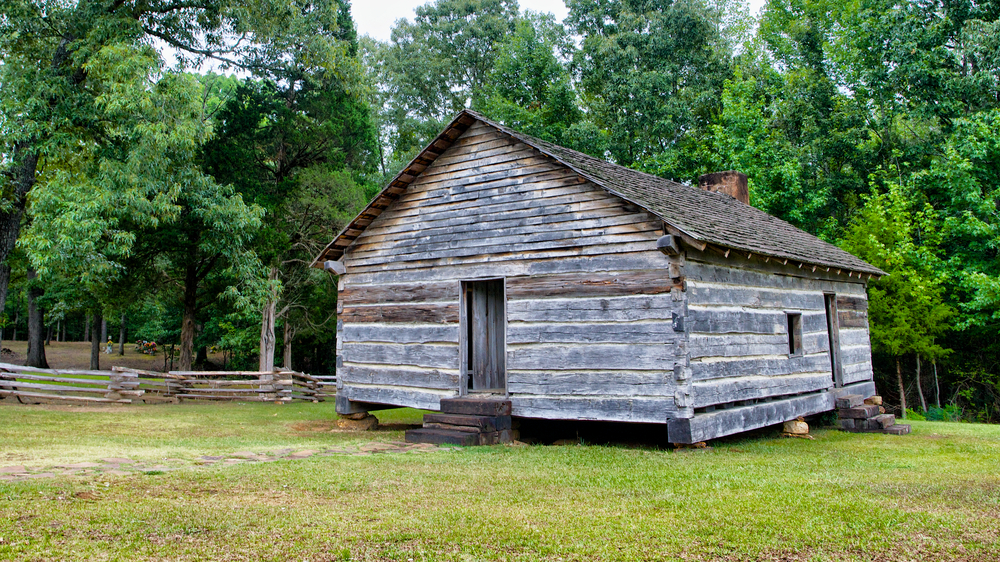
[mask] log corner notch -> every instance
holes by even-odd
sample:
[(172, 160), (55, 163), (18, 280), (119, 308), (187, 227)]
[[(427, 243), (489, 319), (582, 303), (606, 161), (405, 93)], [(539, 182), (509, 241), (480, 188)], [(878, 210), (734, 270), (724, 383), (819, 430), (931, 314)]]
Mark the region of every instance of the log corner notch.
[(346, 267), (344, 263), (340, 261), (332, 260), (327, 260), (323, 262), (323, 269), (326, 271), (331, 272), (337, 275), (342, 275), (346, 273)]
[(681, 252), (680, 241), (679, 237), (671, 234), (667, 234), (657, 239), (657, 249), (664, 254), (668, 256), (678, 256)]

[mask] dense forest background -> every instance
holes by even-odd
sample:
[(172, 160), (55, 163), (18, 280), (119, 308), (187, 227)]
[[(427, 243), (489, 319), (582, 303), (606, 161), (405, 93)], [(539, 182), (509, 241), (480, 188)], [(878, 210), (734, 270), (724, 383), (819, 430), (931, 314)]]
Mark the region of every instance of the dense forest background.
[(702, 173), (735, 168), (749, 175), (752, 204), (850, 251), (889, 273), (868, 287), (878, 389), (893, 403), (941, 416), (1000, 422), (1000, 216), (1000, 2), (977, 0), (770, 0), (759, 15), (738, 0), (567, 0), (569, 14), (564, 23), (504, 0), (436, 0), (397, 22), (387, 43), (357, 36), (346, 0), (238, 3), (230, 0), (81, 0), (75, 3), (3, 0), (0, 15), (0, 295), (4, 340), (30, 338), (28, 363), (44, 366), (44, 339), (69, 340), (121, 338), (177, 345), (181, 370), (206, 364), (208, 348), (226, 349), (231, 366), (270, 368), (277, 364), (322, 374), (334, 370), (335, 280), (308, 265), (321, 247), (462, 108), (470, 107), (516, 129), (630, 167), (690, 184)]

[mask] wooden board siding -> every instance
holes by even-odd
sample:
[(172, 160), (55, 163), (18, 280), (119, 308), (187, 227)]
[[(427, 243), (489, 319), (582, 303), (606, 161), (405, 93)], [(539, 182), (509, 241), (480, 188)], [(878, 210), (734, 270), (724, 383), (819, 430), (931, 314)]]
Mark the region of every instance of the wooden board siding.
[[(780, 265), (757, 263), (744, 258), (728, 261), (704, 253), (690, 252), (684, 270), (687, 281), (688, 312), (686, 318), (691, 365), (693, 405), (696, 409), (729, 408), (750, 401), (788, 397), (826, 391), (834, 386), (824, 294), (835, 293), (847, 311), (854, 314), (846, 326), (840, 311), (840, 343), (845, 385), (872, 379), (866, 317), (860, 323), (856, 312), (867, 310), (864, 284), (832, 278), (811, 278), (798, 269), (783, 271)], [(801, 314), (802, 354), (789, 355), (787, 313)]]
[(464, 392), (460, 366), (461, 282), (502, 278), (506, 296), (506, 380), (515, 415), (528, 417), (666, 423), (667, 419), (694, 413), (688, 405), (677, 407), (677, 373), (685, 378), (686, 334), (674, 329), (673, 319), (684, 312), (678, 284), (667, 275), (668, 259), (655, 249), (663, 222), (592, 184), (552, 159), (481, 124), (474, 125), (418, 177), (347, 249), (341, 294), (342, 392), (351, 401), (394, 404), (436, 409), (439, 397)]

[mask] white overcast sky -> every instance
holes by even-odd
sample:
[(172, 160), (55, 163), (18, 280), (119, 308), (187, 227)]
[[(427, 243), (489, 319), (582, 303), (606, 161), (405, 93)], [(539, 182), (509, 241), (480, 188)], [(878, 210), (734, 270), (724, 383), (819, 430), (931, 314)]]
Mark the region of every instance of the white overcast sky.
[[(352, 0), (352, 14), (354, 18), (360, 35), (369, 35), (374, 38), (383, 41), (389, 40), (391, 28), (396, 20), (403, 18), (412, 20), (415, 8), (426, 3), (430, 0)], [(554, 14), (560, 22), (567, 14), (567, 8), (562, 0), (520, 0), (519, 5), (522, 10), (530, 10), (538, 12), (548, 12)], [(752, 12), (757, 13), (766, 0), (749, 0)]]

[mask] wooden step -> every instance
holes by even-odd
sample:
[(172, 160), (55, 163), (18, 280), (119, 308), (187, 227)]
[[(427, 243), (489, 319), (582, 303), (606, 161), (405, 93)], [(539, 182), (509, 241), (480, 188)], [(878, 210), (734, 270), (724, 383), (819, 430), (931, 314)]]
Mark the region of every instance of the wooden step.
[(871, 418), (880, 414), (879, 407), (874, 405), (861, 405), (861, 406), (849, 408), (843, 408), (838, 410), (838, 417), (844, 419), (866, 419)]
[(854, 408), (862, 405), (864, 401), (864, 397), (856, 394), (848, 394), (840, 396), (836, 400), (835, 408), (841, 409)]
[(883, 433), (895, 435), (905, 435), (911, 433), (911, 426), (907, 424), (895, 424), (881, 431)]
[(511, 402), (507, 400), (480, 398), (460, 397), (462, 398), (444, 398), (440, 400), (440, 408), (442, 413), (449, 414), (459, 414), (479, 416), (511, 416)]
[(418, 429), (409, 430), (405, 432), (405, 442), (413, 443), (449, 444), (471, 446), (480, 444), (480, 434), (460, 431), (438, 429), (422, 428)]
[(886, 429), (894, 425), (896, 420), (895, 416), (891, 414), (880, 414), (869, 419), (869, 427), (872, 427), (874, 425), (882, 429)]
[(511, 416), (486, 416), (455, 414), (425, 414), (423, 418), (424, 424), (437, 424), (455, 426), (461, 426), (474, 428), (484, 432), (498, 431), (507, 429), (511, 429)]
[(434, 423), (425, 421), (422, 428), (429, 429), (435, 429), (478, 434), (484, 431), (480, 428), (469, 426), (465, 426), (446, 424)]

